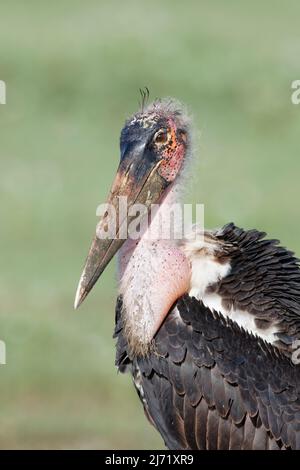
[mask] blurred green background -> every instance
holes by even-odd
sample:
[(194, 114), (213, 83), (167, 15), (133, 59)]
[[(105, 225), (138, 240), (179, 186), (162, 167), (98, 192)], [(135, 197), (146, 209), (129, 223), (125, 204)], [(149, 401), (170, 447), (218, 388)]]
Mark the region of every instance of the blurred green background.
[(116, 291), (114, 265), (109, 268), (79, 311), (73, 312), (74, 293), (96, 224), (95, 207), (104, 200), (117, 166), (119, 133), (125, 118), (138, 108), (138, 88), (147, 85), (153, 97), (174, 96), (186, 103), (192, 112), (200, 135), (197, 152), (200, 156), (187, 201), (204, 202), (206, 226), (211, 228), (232, 221), (241, 226), (264, 229), (300, 255), (299, 186), (300, 162), (300, 107), (291, 105), (291, 81), (300, 78), (299, 1), (169, 1), (77, 1), (11, 1), (0, 2), (0, 79), (7, 82), (7, 105), (0, 105), (0, 175), (1, 221), (0, 338), (7, 343), (7, 365), (0, 367), (0, 448), (163, 448), (163, 442), (146, 420), (129, 377), (117, 374), (114, 364), (114, 342), (112, 337)]

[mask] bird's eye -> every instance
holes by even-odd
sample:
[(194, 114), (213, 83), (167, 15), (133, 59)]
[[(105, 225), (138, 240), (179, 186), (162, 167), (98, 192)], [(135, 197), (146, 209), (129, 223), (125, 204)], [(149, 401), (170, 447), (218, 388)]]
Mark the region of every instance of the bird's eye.
[(168, 140), (168, 133), (166, 129), (161, 129), (155, 134), (154, 138), (154, 142), (158, 144), (165, 144)]

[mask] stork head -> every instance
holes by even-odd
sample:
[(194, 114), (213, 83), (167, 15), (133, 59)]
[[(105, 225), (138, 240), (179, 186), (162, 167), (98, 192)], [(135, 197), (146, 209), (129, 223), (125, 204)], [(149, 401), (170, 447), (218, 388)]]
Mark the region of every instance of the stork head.
[[(173, 100), (167, 99), (156, 101), (140, 111), (127, 120), (121, 132), (120, 145), (120, 164), (107, 201), (110, 207), (114, 207), (117, 222), (115, 239), (101, 237), (110, 222), (111, 212), (107, 211), (99, 222), (96, 235), (92, 243), (78, 287), (75, 300), (75, 309), (79, 306), (92, 288), (107, 265), (115, 254), (126, 240), (118, 236), (122, 232), (123, 225), (128, 225), (130, 208), (133, 204), (143, 204), (148, 211), (152, 204), (159, 204), (167, 193), (169, 188), (181, 172), (190, 143), (189, 121), (181, 106)], [(119, 213), (119, 203), (122, 196), (127, 197), (127, 203), (128, 211), (125, 217)]]

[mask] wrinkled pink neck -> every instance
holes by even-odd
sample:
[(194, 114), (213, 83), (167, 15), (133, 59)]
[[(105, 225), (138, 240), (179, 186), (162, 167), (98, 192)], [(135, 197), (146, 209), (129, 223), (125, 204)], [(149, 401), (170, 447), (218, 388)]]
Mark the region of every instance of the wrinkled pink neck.
[[(118, 280), (120, 281), (126, 269), (130, 259), (139, 244), (143, 242), (144, 250), (149, 244), (149, 239), (151, 235), (160, 232), (162, 222), (168, 215), (169, 210), (170, 206), (178, 202), (180, 188), (179, 188), (178, 184), (173, 183), (170, 187), (167, 194), (160, 205), (153, 218), (150, 226), (142, 231), (139, 239), (137, 240), (128, 239), (123, 245), (120, 250), (118, 254)], [(156, 241), (158, 245), (163, 241), (158, 238)], [(174, 245), (174, 240), (170, 240), (170, 244)]]
[(148, 229), (146, 229), (139, 240), (127, 240), (121, 249), (119, 255), (119, 272), (120, 292), (123, 296), (123, 301), (125, 309), (125, 334), (127, 326), (127, 338), (137, 350), (150, 342), (175, 301), (189, 289), (191, 272), (190, 265), (184, 254), (177, 246), (175, 240), (159, 239), (153, 240), (148, 237), (148, 232), (151, 228), (152, 234), (155, 226), (161, 224), (170, 209), (170, 205), (178, 202), (179, 192), (178, 184), (173, 184), (159, 207)]

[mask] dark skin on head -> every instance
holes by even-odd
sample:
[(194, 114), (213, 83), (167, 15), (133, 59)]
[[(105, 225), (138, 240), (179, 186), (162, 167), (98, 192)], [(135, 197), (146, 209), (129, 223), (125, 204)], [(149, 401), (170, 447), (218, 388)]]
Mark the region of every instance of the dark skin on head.
[[(107, 202), (115, 208), (118, 223), (117, 228), (117, 235), (115, 239), (101, 238), (94, 237), (77, 290), (74, 306), (75, 310), (82, 303), (110, 261), (126, 240), (118, 238), (118, 234), (122, 229), (122, 225), (130, 223), (130, 217), (127, 216), (127, 220), (119, 220), (119, 196), (126, 196), (128, 209), (135, 203), (146, 205), (148, 212), (152, 204), (159, 203), (167, 189), (174, 179), (172, 171), (174, 165), (169, 155), (169, 148), (174, 146), (174, 140), (178, 141), (184, 148), (186, 144), (186, 135), (184, 129), (171, 128), (169, 120), (165, 117), (163, 118), (157, 114), (137, 114), (132, 120), (127, 123), (121, 133), (120, 145), (121, 159)], [(100, 222), (100, 228), (110, 224), (108, 211)]]

